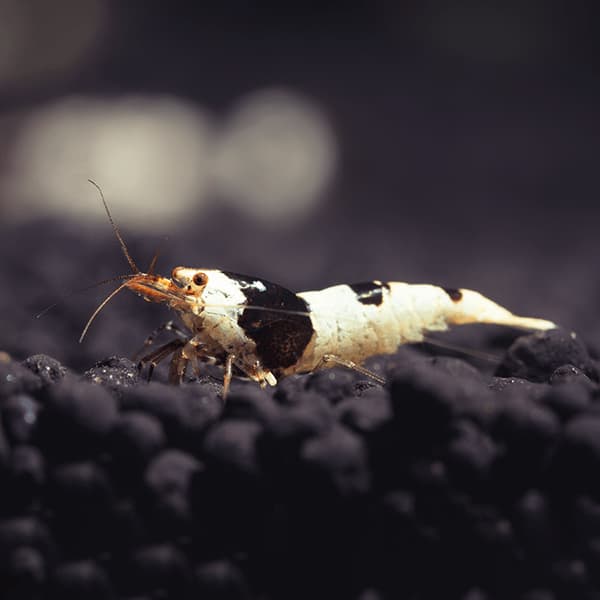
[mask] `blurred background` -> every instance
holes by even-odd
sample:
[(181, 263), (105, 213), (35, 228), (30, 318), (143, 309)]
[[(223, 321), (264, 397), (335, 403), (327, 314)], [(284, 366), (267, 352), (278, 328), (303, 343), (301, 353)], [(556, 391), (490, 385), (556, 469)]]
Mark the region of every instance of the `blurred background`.
[[(132, 354), (151, 330), (169, 317), (166, 311), (123, 293), (100, 316), (82, 345), (76, 343), (87, 318), (111, 286), (69, 295), (70, 291), (128, 271), (90, 178), (100, 185), (135, 258), (144, 270), (159, 249), (158, 271), (167, 275), (175, 265), (228, 269), (269, 279), (295, 290), (374, 279), (426, 282), (477, 289), (522, 314), (549, 318), (577, 331), (597, 351), (600, 347), (598, 252), (600, 138), (597, 15), (595, 3), (579, 1), (360, 1), (281, 2), (232, 0), (220, 3), (95, 0), (0, 0), (0, 348), (19, 358), (45, 351), (78, 370), (109, 354)], [(35, 315), (59, 298), (58, 305), (38, 320)]]

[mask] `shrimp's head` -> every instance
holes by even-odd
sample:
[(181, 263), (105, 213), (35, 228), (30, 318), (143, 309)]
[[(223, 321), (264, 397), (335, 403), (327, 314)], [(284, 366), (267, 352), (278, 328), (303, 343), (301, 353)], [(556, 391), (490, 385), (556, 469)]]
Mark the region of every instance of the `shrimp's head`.
[(149, 302), (166, 303), (171, 307), (180, 310), (185, 310), (191, 306), (199, 306), (203, 304), (202, 295), (208, 283), (209, 277), (207, 273), (197, 269), (182, 267), (175, 267), (170, 278), (158, 275), (142, 273), (134, 275), (125, 283), (126, 287)]
[(209, 275), (206, 271), (185, 267), (175, 267), (172, 272), (171, 279), (174, 285), (178, 287), (183, 295), (188, 298), (192, 298), (198, 301), (200, 300), (209, 280)]

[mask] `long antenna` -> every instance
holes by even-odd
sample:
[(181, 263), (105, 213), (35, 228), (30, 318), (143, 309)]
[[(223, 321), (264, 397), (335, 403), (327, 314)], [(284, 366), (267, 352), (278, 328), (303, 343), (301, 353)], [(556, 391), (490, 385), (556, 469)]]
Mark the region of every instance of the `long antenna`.
[(96, 317), (99, 313), (108, 303), (115, 296), (128, 285), (129, 281), (126, 281), (108, 295), (96, 309), (88, 320), (83, 330), (79, 339), (79, 343), (81, 343), (85, 337), (89, 328)]
[(140, 271), (130, 254), (118, 227), (113, 219), (101, 188), (96, 182), (88, 178), (88, 182), (92, 184), (98, 191), (112, 227), (115, 234), (119, 242), (124, 255), (134, 273), (140, 273)]
[(134, 274), (128, 274), (126, 275), (121, 275), (102, 280), (82, 287), (69, 290), (61, 296), (59, 300), (51, 304), (35, 315), (35, 318), (38, 319), (45, 315), (49, 311), (55, 307), (61, 302), (75, 294), (87, 291), (96, 287), (119, 280), (125, 280), (130, 279), (136, 275)]

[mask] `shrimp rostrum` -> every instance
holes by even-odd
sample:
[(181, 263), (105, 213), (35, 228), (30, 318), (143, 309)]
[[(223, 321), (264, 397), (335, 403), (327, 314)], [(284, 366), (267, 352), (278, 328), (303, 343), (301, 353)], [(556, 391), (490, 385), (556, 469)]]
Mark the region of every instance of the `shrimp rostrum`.
[(426, 333), (446, 330), (449, 326), (474, 323), (497, 324), (532, 330), (547, 330), (557, 326), (548, 320), (518, 316), (479, 293), (469, 289), (450, 289), (427, 284), (373, 281), (364, 283), (335, 285), (322, 290), (296, 293), (276, 284), (258, 278), (215, 269), (176, 267), (169, 277), (140, 272), (133, 261), (112, 218), (111, 222), (126, 257), (134, 271), (97, 309), (87, 326), (104, 305), (121, 289), (127, 288), (149, 302), (164, 303), (177, 312), (186, 329), (176, 328), (177, 338), (151, 353), (145, 361), (155, 364), (171, 355), (169, 380), (175, 383), (181, 382), (190, 363), (196, 370), (200, 361), (224, 366), (224, 391), (225, 395), (233, 374), (240, 374), (264, 386), (276, 384), (278, 379), (293, 374), (306, 373), (338, 365), (348, 366), (378, 378), (360, 366), (370, 356), (394, 353), (401, 344), (423, 341)]

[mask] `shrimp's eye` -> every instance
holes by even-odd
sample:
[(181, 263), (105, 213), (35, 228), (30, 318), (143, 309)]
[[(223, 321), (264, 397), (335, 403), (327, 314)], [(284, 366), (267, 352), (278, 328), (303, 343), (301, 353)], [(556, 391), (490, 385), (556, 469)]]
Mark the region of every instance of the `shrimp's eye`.
[(193, 283), (197, 286), (203, 286), (207, 284), (208, 278), (206, 274), (202, 272), (197, 272), (193, 277)]

